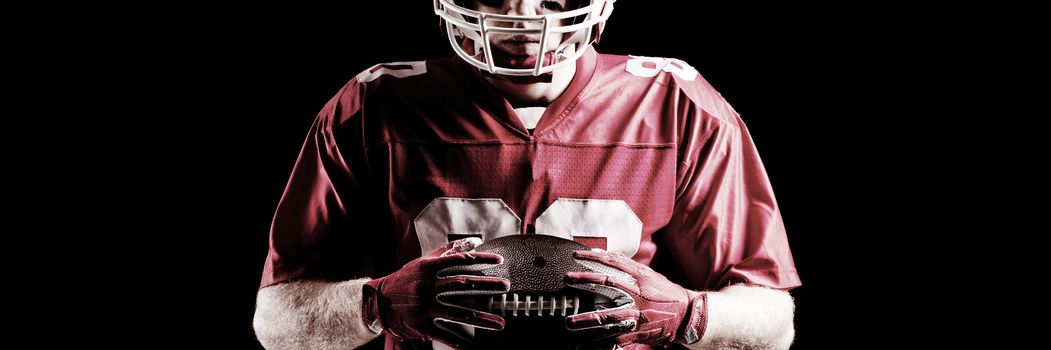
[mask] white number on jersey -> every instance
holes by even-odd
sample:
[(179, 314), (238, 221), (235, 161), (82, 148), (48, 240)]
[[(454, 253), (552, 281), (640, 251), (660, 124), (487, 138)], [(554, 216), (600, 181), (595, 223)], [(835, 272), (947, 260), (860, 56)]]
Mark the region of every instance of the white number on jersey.
[(359, 82), (365, 83), (370, 82), (383, 75), (388, 75), (397, 78), (403, 78), (422, 74), (426, 73), (426, 61), (413, 61), (411, 62), (398, 62), (378, 64), (358, 74), (356, 77)]
[(572, 240), (576, 237), (591, 237), (604, 239), (606, 243), (605, 250), (621, 253), (628, 257), (634, 256), (638, 251), (643, 225), (639, 218), (623, 200), (573, 199), (560, 198), (537, 217), (535, 225), (536, 233), (550, 235)]
[(435, 199), (414, 218), (414, 223), (421, 247), (421, 253), (426, 254), (448, 243), (451, 235), (455, 239), (473, 236), (479, 237), (484, 241), (506, 236), (517, 234), (521, 232), (521, 219), (500, 199), (480, 199), (445, 197)]
[(698, 71), (693, 67), (681, 60), (670, 58), (635, 56), (631, 56), (626, 65), (626, 71), (634, 75), (641, 77), (651, 77), (655, 76), (661, 71), (673, 73), (681, 79), (688, 81), (694, 81), (698, 75)]

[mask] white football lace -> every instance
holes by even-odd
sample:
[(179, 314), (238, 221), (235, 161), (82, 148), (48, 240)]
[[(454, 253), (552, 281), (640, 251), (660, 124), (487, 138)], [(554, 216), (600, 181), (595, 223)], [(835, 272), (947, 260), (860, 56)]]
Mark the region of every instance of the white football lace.
[[(495, 295), (489, 296), (488, 305), (488, 312), (505, 316), (509, 314), (513, 317), (518, 317), (521, 310), (523, 316), (530, 316), (534, 314), (538, 316), (551, 316), (560, 315), (562, 316), (573, 315), (580, 313), (581, 305), (581, 299), (577, 296), (557, 295), (547, 296), (541, 295), (535, 296), (516, 293), (505, 293), (498, 296)], [(603, 307), (596, 305), (597, 308), (602, 309)]]

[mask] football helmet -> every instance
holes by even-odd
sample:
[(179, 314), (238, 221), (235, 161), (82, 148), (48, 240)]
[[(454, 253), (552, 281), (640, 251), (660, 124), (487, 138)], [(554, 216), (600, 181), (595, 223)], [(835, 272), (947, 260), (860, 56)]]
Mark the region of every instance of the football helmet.
[[(587, 47), (598, 40), (606, 21), (612, 12), (614, 0), (585, 0), (569, 1), (580, 3), (574, 8), (553, 10), (543, 13), (522, 15), (489, 13), (467, 8), (463, 0), (433, 0), (435, 14), (440, 17), (442, 27), (447, 36), (454, 51), (468, 63), (488, 73), (511, 76), (540, 76), (570, 64), (583, 55)], [(497, 56), (513, 56), (510, 62)], [(562, 37), (556, 45), (551, 38)]]

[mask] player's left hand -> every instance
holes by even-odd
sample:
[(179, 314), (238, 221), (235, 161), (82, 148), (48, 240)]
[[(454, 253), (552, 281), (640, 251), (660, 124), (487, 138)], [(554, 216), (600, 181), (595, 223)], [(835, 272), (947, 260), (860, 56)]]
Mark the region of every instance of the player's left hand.
[(688, 290), (672, 282), (656, 271), (621, 254), (598, 250), (574, 252), (574, 257), (579, 260), (594, 261), (622, 271), (631, 276), (634, 280), (626, 280), (599, 273), (585, 272), (570, 272), (564, 277), (567, 284), (585, 287), (590, 284), (612, 287), (624, 291), (633, 298), (634, 302), (615, 308), (583, 313), (567, 317), (566, 322), (567, 328), (574, 331), (608, 329), (610, 334), (593, 345), (613, 344), (623, 346), (634, 343), (663, 346), (673, 343), (691, 344), (697, 341), (703, 334), (707, 319), (706, 294)]

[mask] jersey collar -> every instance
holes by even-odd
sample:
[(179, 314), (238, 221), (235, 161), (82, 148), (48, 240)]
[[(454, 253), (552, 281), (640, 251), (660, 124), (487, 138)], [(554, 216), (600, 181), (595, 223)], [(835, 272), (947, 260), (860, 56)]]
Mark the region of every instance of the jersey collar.
[(459, 59), (456, 66), (465, 74), (469, 74), (473, 79), (468, 85), (468, 91), (478, 105), (512, 132), (525, 139), (529, 139), (546, 133), (550, 127), (557, 124), (567, 117), (581, 99), (594, 75), (597, 65), (597, 54), (593, 47), (589, 46), (586, 51), (576, 62), (576, 73), (565, 91), (548, 106), (532, 135), (527, 130), (516, 115), (512, 106), (497, 90), (486, 83), (480, 71)]

